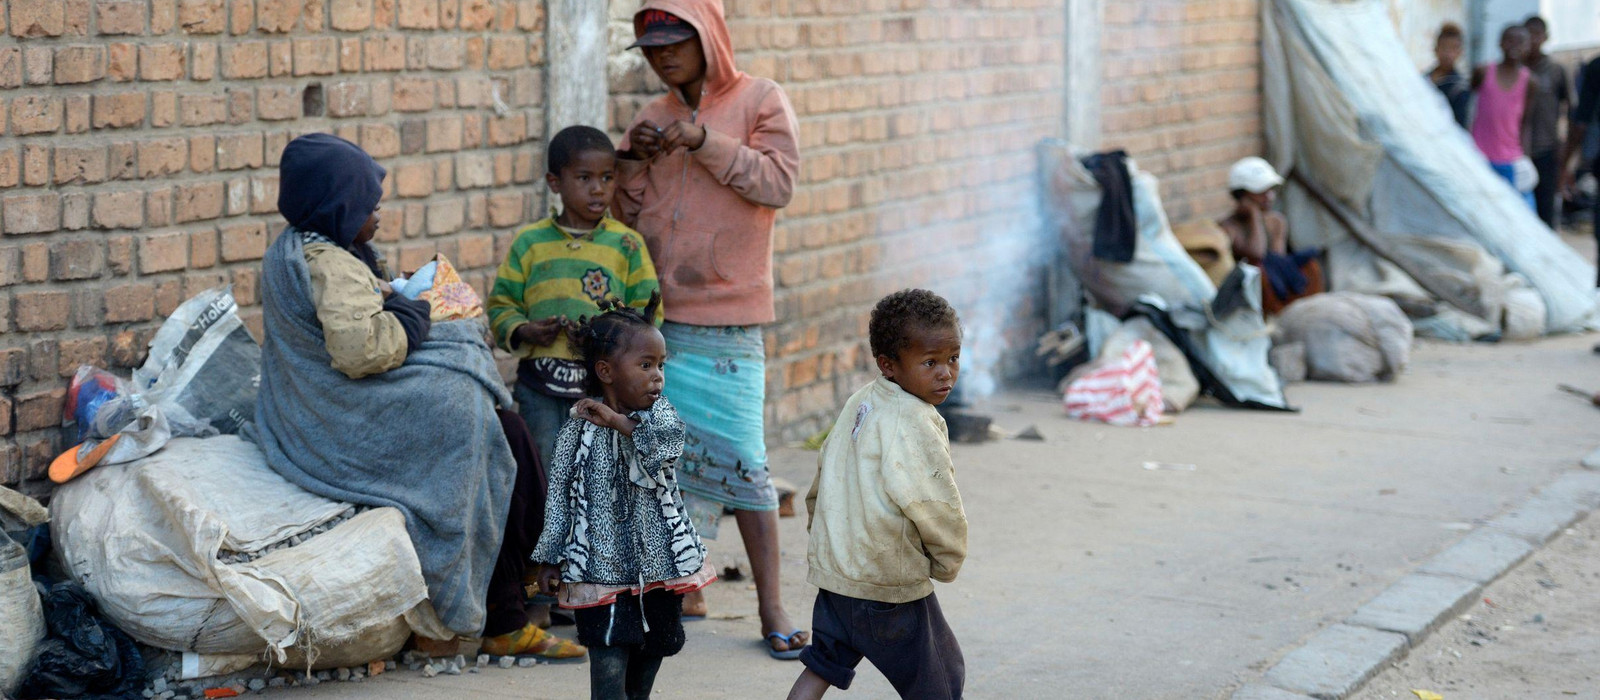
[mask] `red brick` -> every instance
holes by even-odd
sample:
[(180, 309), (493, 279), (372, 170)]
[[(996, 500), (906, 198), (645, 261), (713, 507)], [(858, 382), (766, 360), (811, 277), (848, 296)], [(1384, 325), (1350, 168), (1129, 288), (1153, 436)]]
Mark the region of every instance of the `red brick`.
[(116, 82), (128, 82), (136, 79), (138, 64), (138, 46), (128, 43), (112, 43), (108, 47), (107, 77)]
[(461, 8), (460, 28), (467, 31), (481, 31), (489, 29), (495, 18), (496, 10), (494, 2), (490, 0), (463, 0)]
[(65, 329), (68, 325), (71, 309), (70, 293), (63, 291), (35, 291), (15, 294), (15, 321), (17, 329), (24, 332), (47, 331)]
[(219, 218), (222, 214), (224, 203), (224, 184), (219, 181), (176, 186), (173, 222), (178, 224)]
[(139, 257), (140, 273), (147, 274), (184, 269), (187, 264), (188, 236), (182, 233), (175, 232), (146, 235), (139, 240)]
[(229, 88), (226, 93), (227, 113), (227, 120), (230, 125), (241, 125), (253, 119), (254, 99), (254, 91), (245, 87)]
[(382, 159), (391, 158), (399, 154), (400, 149), (398, 132), (393, 126), (386, 124), (364, 124), (361, 128), (359, 142), (363, 149), (375, 158)]
[(269, 73), (274, 77), (286, 76), (291, 74), (293, 67), (293, 41), (285, 39), (273, 42), (269, 47)]
[(27, 135), (56, 132), (62, 127), (63, 106), (61, 98), (42, 95), (24, 95), (11, 100), (10, 117), (13, 133), (17, 135)]
[(168, 226), (172, 219), (172, 189), (163, 187), (146, 193), (146, 225), (150, 227)]
[(27, 282), (43, 282), (48, 280), (49, 274), (49, 245), (41, 242), (23, 246), (22, 257), (22, 272), (23, 280)]
[(20, 87), (23, 83), (23, 56), (21, 48), (14, 46), (10, 47), (0, 47), (0, 88), (9, 89)]
[(176, 0), (149, 0), (150, 12), (149, 33), (153, 35), (162, 35), (172, 32), (176, 25)]
[(181, 137), (174, 137), (140, 142), (138, 148), (139, 174), (141, 178), (148, 179), (183, 172), (187, 157), (187, 141)]
[(334, 75), (337, 71), (337, 40), (330, 37), (316, 38), (296, 39), (293, 44), (294, 76), (320, 75)]
[(203, 94), (181, 95), (179, 109), (180, 123), (184, 126), (203, 126), (225, 122), (228, 113), (225, 95)]
[(506, 228), (522, 222), (524, 213), (523, 195), (515, 192), (492, 193), (488, 199), (488, 216), (490, 225), (497, 228)]
[(64, 377), (73, 375), (79, 367), (86, 365), (100, 367), (104, 367), (108, 345), (106, 337), (92, 337), (60, 340), (59, 374)]
[[(154, 317), (154, 306), (155, 286), (147, 281), (123, 284), (108, 288), (105, 293), (104, 300), (107, 322), (115, 323), (145, 321)], [(123, 355), (128, 351), (120, 336), (113, 341), (113, 357)]]
[(218, 65), (218, 45), (206, 43), (193, 45), (193, 59), (190, 71), (192, 81), (207, 81), (215, 79)]
[(405, 69), (405, 42), (404, 37), (397, 35), (386, 35), (374, 37), (367, 37), (364, 42), (365, 66), (367, 71), (397, 71)]
[(144, 93), (133, 93), (107, 94), (97, 94), (93, 96), (93, 126), (98, 129), (131, 127), (143, 124), (146, 114), (146, 99)]
[(78, 240), (58, 243), (51, 248), (51, 278), (58, 281), (87, 279), (99, 277), (104, 269), (104, 247), (96, 240)]
[(434, 236), (450, 234), (460, 231), (465, 221), (465, 201), (458, 198), (433, 202), (428, 207), (426, 222), (429, 236)]
[(498, 36), (491, 38), (488, 48), (487, 65), (490, 70), (507, 70), (519, 68), (526, 66), (528, 58), (527, 44), (523, 38), (515, 36)]
[(276, 176), (252, 177), (250, 184), (250, 197), (252, 204), (252, 214), (277, 214), (276, 203), (278, 196), (278, 180)]
[(287, 33), (293, 28), (300, 17), (302, 10), (302, 0), (257, 0), (257, 26), (261, 31), (271, 33)]
[(17, 396), (15, 409), (16, 431), (21, 432), (59, 427), (64, 421), (63, 411), (66, 389), (64, 387)]
[(395, 182), (396, 193), (401, 197), (425, 197), (433, 193), (434, 170), (430, 163), (422, 163), (410, 163), (402, 165), (394, 172), (393, 178)]
[(461, 117), (437, 117), (427, 120), (426, 149), (428, 153), (460, 150), (463, 144)]
[(276, 121), (299, 119), (302, 115), (302, 107), (303, 103), (300, 88), (293, 86), (282, 86), (275, 85), (258, 88), (256, 98), (258, 117), (263, 120)]
[(217, 168), (224, 171), (261, 167), (263, 162), (262, 135), (258, 133), (221, 136), (217, 137)]
[(328, 116), (341, 118), (367, 115), (371, 109), (371, 92), (368, 84), (355, 82), (338, 82), (326, 87), (326, 106)]
[(181, 303), (183, 299), (182, 295), (183, 283), (179, 280), (173, 279), (158, 283), (155, 290), (155, 312), (158, 317), (166, 317), (171, 315)]
[(90, 184), (104, 181), (107, 176), (107, 150), (103, 147), (97, 146), (75, 147), (62, 146), (55, 149), (54, 156), (55, 183), (59, 185), (66, 184)]
[(196, 173), (209, 173), (215, 169), (217, 151), (216, 146), (216, 137), (208, 134), (202, 134), (189, 139), (189, 169)]
[(257, 260), (262, 258), (266, 250), (268, 241), (266, 226), (260, 223), (251, 223), (224, 227), (220, 228), (221, 252), (222, 260), (229, 263)]
[(215, 265), (218, 259), (218, 240), (217, 233), (212, 230), (205, 230), (192, 233), (190, 237), (190, 256), (189, 265), (190, 269), (199, 268), (209, 268)]
[(14, 187), (20, 182), (21, 174), (21, 163), (17, 151), (13, 148), (0, 149), (0, 188), (7, 188)]
[(54, 83), (59, 84), (78, 84), (96, 81), (105, 77), (106, 71), (105, 47), (92, 45), (62, 47), (57, 49), (54, 56)]
[(221, 63), (221, 70), (224, 78), (233, 79), (262, 78), (268, 76), (268, 44), (257, 40), (226, 45), (222, 50)]
[(399, 27), (403, 29), (436, 29), (439, 24), (439, 13), (438, 0), (398, 0), (398, 19)]
[(416, 112), (433, 110), (435, 106), (436, 82), (429, 78), (398, 77), (394, 81), (393, 102), (394, 110), (404, 112)]
[(251, 32), (255, 25), (256, 8), (253, 0), (233, 0), (230, 5), (229, 33), (235, 36), (245, 35)]
[(60, 208), (59, 195), (52, 193), (9, 196), (0, 201), (0, 209), (3, 213), (4, 230), (6, 234), (46, 233), (57, 230), (60, 226)]
[(145, 81), (162, 81), (181, 80), (185, 77), (186, 59), (185, 46), (181, 44), (157, 44), (141, 46), (139, 62), (140, 78)]
[(175, 91), (165, 90), (151, 93), (150, 98), (151, 102), (150, 111), (150, 126), (157, 128), (165, 128), (177, 124), (177, 101), (178, 97)]
[(221, 34), (226, 28), (227, 17), (224, 0), (178, 0), (177, 12), (178, 16), (178, 24), (187, 34)]
[(339, 71), (345, 73), (361, 73), (362, 51), (362, 40), (358, 37), (344, 37), (339, 39), (338, 54)]
[(373, 15), (373, 5), (372, 0), (332, 0), (330, 16), (332, 28), (340, 31), (355, 32), (364, 31), (372, 25)]
[(97, 29), (101, 35), (139, 35), (144, 33), (147, 3), (135, 0), (97, 0), (95, 7)]
[(66, 4), (60, 0), (9, 0), (9, 24), (11, 35), (18, 37), (54, 37), (62, 35), (66, 28)]
[(144, 194), (138, 191), (131, 190), (115, 192), (102, 192), (95, 195), (92, 212), (92, 220), (97, 227), (105, 229), (138, 229), (143, 223)]
[(43, 46), (32, 46), (23, 48), (24, 64), (24, 82), (29, 85), (49, 85), (53, 80), (53, 62), (54, 52), (51, 48)]
[(436, 70), (456, 70), (461, 68), (464, 61), (463, 46), (460, 38), (451, 36), (434, 36), (427, 39), (427, 67)]

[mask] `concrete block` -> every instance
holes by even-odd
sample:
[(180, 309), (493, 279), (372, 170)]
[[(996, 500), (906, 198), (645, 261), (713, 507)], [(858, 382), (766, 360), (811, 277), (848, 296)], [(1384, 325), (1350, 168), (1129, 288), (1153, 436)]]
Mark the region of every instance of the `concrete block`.
[(1287, 654), (1265, 674), (1265, 680), (1275, 686), (1323, 700), (1336, 700), (1345, 697), (1374, 675), (1406, 646), (1404, 635), (1367, 628), (1338, 624), (1326, 628), (1316, 634), (1305, 644)]
[(1297, 694), (1267, 685), (1251, 684), (1241, 688), (1231, 695), (1231, 700), (1310, 700), (1308, 696)]
[(1482, 585), (1477, 582), (1454, 577), (1423, 574), (1413, 574), (1401, 579), (1356, 611), (1344, 623), (1404, 634), (1414, 644), (1454, 613), (1470, 605)]
[(1542, 488), (1539, 493), (1513, 510), (1490, 521), (1491, 527), (1525, 538), (1536, 544), (1544, 543), (1600, 504), (1600, 473), (1587, 471), (1569, 473)]
[(1480, 529), (1470, 534), (1455, 545), (1432, 557), (1418, 569), (1419, 573), (1452, 576), (1484, 584), (1489, 583), (1517, 564), (1534, 550), (1534, 545), (1519, 537), (1492, 529)]

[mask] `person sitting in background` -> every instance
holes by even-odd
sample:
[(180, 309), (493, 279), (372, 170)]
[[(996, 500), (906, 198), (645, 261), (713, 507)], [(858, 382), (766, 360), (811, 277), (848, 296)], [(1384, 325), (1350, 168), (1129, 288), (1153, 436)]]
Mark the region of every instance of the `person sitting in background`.
[(1463, 52), (1464, 35), (1460, 26), (1451, 22), (1445, 22), (1439, 32), (1433, 49), (1437, 64), (1424, 75), (1445, 97), (1450, 107), (1456, 123), (1464, 129), (1469, 129), (1470, 108), (1472, 93), (1471, 86), (1466, 76), (1458, 71), (1457, 67)]
[(1230, 236), (1234, 258), (1262, 268), (1262, 309), (1267, 316), (1275, 315), (1295, 300), (1323, 292), (1326, 288), (1315, 249), (1293, 253), (1289, 250), (1286, 217), (1272, 209), (1277, 190), (1283, 183), (1282, 177), (1264, 160), (1258, 157), (1247, 157), (1234, 164), (1230, 170), (1228, 186), (1235, 203), (1234, 211), (1216, 223)]
[[(1515, 25), (1504, 29), (1501, 38), (1502, 61), (1475, 69), (1472, 83), (1477, 96), (1477, 109), (1471, 130), (1474, 142), (1489, 161), (1493, 170), (1522, 194), (1530, 208), (1535, 208), (1532, 178), (1537, 175), (1524, 150), (1531, 128), (1532, 111), (1528, 109), (1532, 91), (1536, 89), (1531, 73), (1522, 63), (1529, 51), (1529, 34), (1525, 27)], [(1518, 176), (1519, 162), (1524, 173), (1522, 177)]]

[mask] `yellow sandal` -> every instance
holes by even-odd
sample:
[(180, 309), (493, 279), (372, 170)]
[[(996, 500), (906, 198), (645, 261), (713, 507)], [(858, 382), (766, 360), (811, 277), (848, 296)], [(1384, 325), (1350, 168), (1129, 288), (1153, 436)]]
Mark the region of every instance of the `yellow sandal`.
[(530, 623), (519, 630), (507, 634), (484, 638), (481, 653), (498, 656), (511, 656), (534, 655), (551, 662), (569, 662), (582, 660), (587, 654), (586, 648), (570, 640), (564, 639), (550, 634), (535, 624)]

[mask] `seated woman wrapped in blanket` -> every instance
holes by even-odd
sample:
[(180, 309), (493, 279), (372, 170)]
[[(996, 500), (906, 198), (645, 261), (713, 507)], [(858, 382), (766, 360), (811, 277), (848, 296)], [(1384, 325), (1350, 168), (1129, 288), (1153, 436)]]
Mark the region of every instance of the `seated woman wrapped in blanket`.
[(266, 252), (261, 280), (264, 321), (261, 377), (255, 423), (246, 434), (261, 447), (269, 467), (300, 487), (335, 500), (401, 510), (420, 561), (432, 604), (444, 626), (462, 636), (483, 636), (487, 654), (538, 654), (551, 659), (576, 659), (586, 654), (580, 645), (545, 634), (524, 604), (523, 572), (542, 528), (546, 483), (542, 465), (496, 369), (481, 316), (453, 320), (435, 318), (427, 298), (409, 299), (392, 291), (383, 262), (371, 242), (377, 230), (384, 169), (356, 145), (327, 134), (311, 134), (291, 140), (281, 156), (278, 207), (289, 224)]

